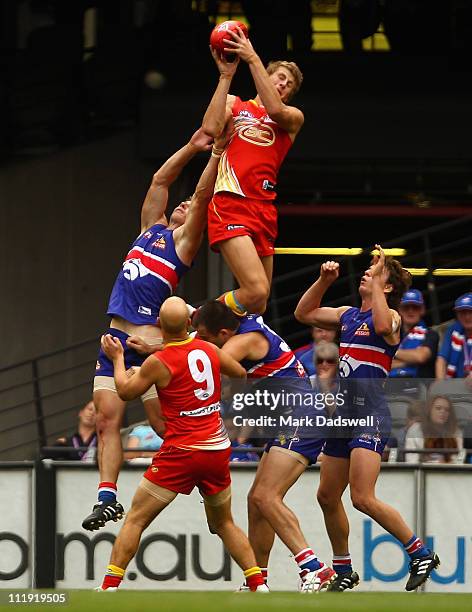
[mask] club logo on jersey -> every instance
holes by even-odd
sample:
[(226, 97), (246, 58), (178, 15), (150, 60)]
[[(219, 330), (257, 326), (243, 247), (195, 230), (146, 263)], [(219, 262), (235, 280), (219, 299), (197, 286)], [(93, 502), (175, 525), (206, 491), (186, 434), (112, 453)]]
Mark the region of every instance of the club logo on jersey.
[(132, 281), (136, 280), (139, 276), (139, 278), (149, 275), (149, 271), (142, 263), (139, 259), (131, 258), (133, 259), (126, 260), (123, 265), (123, 274), (126, 279)]
[(152, 244), (152, 246), (162, 250), (166, 248), (166, 241), (164, 237), (162, 236)]
[(151, 471), (154, 473), (158, 472), (158, 467), (154, 466), (151, 466)]
[(367, 323), (363, 322), (357, 329), (354, 333), (354, 335), (363, 336), (370, 336), (370, 331)]
[(266, 124), (261, 123), (258, 119), (249, 119), (247, 120), (242, 120), (236, 121), (236, 125), (235, 128), (240, 138), (252, 144), (265, 147), (270, 146), (275, 142), (275, 133), (272, 127)]

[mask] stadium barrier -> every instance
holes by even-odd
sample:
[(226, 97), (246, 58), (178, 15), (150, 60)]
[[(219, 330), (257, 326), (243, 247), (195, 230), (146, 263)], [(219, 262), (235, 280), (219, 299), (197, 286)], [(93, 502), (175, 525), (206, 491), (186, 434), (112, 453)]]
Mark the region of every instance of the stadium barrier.
[[(91, 588), (100, 582), (121, 523), (113, 523), (96, 533), (85, 532), (80, 525), (95, 496), (97, 480), (96, 466), (81, 463), (44, 460), (40, 462), (12, 462), (0, 464), (0, 478), (2, 483), (0, 549), (0, 586), (6, 588)], [(472, 465), (420, 465), (388, 464), (383, 467), (378, 486), (378, 496), (395, 506), (417, 533), (434, 546), (441, 558), (441, 566), (426, 586), (426, 591), (471, 592), (472, 512), (470, 504)], [(179, 496), (172, 505), (172, 511), (163, 513), (146, 532), (137, 555), (128, 568), (124, 585), (125, 589), (231, 590), (238, 586), (242, 573), (228, 556), (217, 537), (209, 533), (198, 493), (194, 492), (189, 496)], [(402, 591), (408, 572), (408, 559), (399, 543), (364, 515), (354, 510), (346, 494), (345, 503), (351, 526), (351, 553), (361, 577), (360, 589), (368, 591)], [(331, 553), (320, 509), (314, 498), (319, 478), (319, 466), (313, 466), (306, 471), (287, 496), (287, 502), (297, 514), (308, 540), (321, 558), (329, 562)], [(275, 590), (296, 590), (297, 568), (287, 549), (276, 540), (269, 567), (269, 582)], [(234, 517), (246, 529), (246, 496), (255, 474), (255, 466), (239, 464), (232, 468)], [(128, 509), (143, 470), (142, 466), (125, 466), (120, 476), (120, 499)]]

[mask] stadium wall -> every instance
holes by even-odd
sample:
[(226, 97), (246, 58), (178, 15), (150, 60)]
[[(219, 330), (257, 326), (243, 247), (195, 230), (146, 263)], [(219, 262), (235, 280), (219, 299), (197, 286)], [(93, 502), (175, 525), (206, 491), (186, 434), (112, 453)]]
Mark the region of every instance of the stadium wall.
[[(0, 535), (0, 586), (11, 588), (41, 587), (72, 588), (91, 588), (100, 583), (120, 523), (90, 535), (81, 529), (86, 497), (92, 499), (96, 488), (96, 472), (92, 467), (56, 462), (38, 464), (0, 464), (0, 477), (3, 487), (0, 508), (3, 529)], [(395, 506), (420, 535), (427, 537), (441, 557), (441, 567), (427, 584), (426, 591), (470, 592), (472, 581), (471, 555), (472, 525), (470, 503), (470, 484), (472, 466), (389, 466), (383, 468), (378, 487), (379, 496)], [(126, 589), (198, 590), (233, 590), (241, 581), (241, 572), (228, 556), (217, 537), (209, 534), (199, 494), (195, 492), (188, 497), (180, 495), (169, 511), (165, 511), (146, 532), (137, 555), (128, 568), (124, 585)], [(403, 591), (408, 571), (408, 560), (401, 546), (368, 518), (353, 509), (349, 499), (344, 498), (351, 526), (351, 551), (356, 569), (361, 575), (360, 591)], [(316, 466), (305, 472), (286, 498), (298, 516), (308, 539), (321, 559), (329, 561), (331, 556), (320, 508), (314, 499), (320, 472)], [(273, 590), (295, 590), (297, 582), (297, 568), (287, 550), (277, 539), (268, 571)], [(239, 465), (232, 469), (234, 517), (246, 529), (246, 494), (254, 478), (255, 467)], [(142, 472), (142, 466), (127, 466), (120, 475), (120, 498), (128, 508)]]

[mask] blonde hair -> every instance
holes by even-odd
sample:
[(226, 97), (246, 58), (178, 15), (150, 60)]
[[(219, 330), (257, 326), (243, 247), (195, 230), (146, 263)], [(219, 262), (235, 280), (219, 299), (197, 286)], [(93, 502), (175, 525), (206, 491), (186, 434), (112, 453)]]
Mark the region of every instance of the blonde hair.
[(266, 69), (268, 74), (270, 75), (276, 72), (278, 68), (282, 67), (288, 70), (292, 75), (294, 79), (294, 87), (288, 99), (291, 99), (299, 90), (302, 84), (303, 80), (303, 75), (301, 71), (295, 62), (294, 62), (280, 60), (276, 61), (270, 61)]

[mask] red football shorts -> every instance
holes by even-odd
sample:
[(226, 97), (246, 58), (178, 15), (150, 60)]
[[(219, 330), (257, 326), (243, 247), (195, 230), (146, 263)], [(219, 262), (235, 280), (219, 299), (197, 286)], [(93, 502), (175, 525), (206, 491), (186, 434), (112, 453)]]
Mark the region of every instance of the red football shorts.
[(152, 463), (146, 471), (144, 475), (150, 482), (175, 492), (188, 495), (197, 487), (203, 495), (214, 495), (230, 486), (231, 482), (229, 463), (231, 448), (220, 450), (185, 450), (170, 446), (166, 448), (164, 444), (154, 457)]
[(260, 257), (274, 255), (274, 245), (277, 235), (277, 210), (275, 204), (270, 200), (260, 200), (247, 198), (227, 192), (217, 192), (213, 197), (208, 210), (208, 234), (210, 246), (213, 250), (218, 251), (218, 243), (239, 236), (250, 236)]

